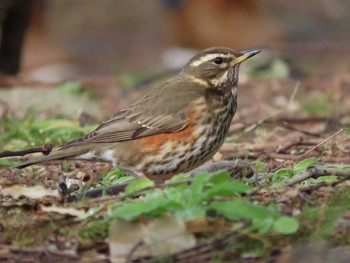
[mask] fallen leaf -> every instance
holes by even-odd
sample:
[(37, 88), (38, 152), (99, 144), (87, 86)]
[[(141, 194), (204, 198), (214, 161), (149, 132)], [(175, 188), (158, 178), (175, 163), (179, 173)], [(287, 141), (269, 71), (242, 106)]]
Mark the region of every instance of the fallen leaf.
[(133, 249), (136, 249), (132, 254), (132, 258), (150, 255), (150, 251), (146, 251), (135, 248), (142, 242), (143, 236), (143, 225), (137, 222), (129, 222), (123, 219), (117, 218), (112, 221), (109, 228), (109, 241), (110, 259), (112, 263), (126, 262), (126, 259)]
[(80, 217), (85, 216), (86, 212), (83, 210), (70, 207), (61, 207), (53, 205), (51, 206), (41, 206), (41, 210), (45, 212), (52, 212), (65, 215), (70, 215), (76, 217)]
[(11, 196), (15, 198), (19, 198), (20, 196), (24, 196), (28, 198), (34, 199), (38, 199), (42, 198), (46, 196), (52, 196), (56, 198), (60, 198), (60, 195), (57, 190), (53, 190), (47, 189), (43, 186), (42, 185), (28, 186), (17, 184), (2, 189), (2, 194), (5, 196)]
[(185, 223), (180, 219), (172, 215), (166, 215), (162, 217), (152, 220), (144, 229), (144, 240), (145, 244), (149, 246), (152, 251), (154, 256), (162, 256), (171, 254), (193, 247), (196, 243), (194, 236), (187, 231)]
[(187, 231), (185, 223), (181, 220), (172, 215), (165, 215), (165, 216), (151, 220), (147, 225), (137, 222), (129, 222), (123, 219), (116, 219), (111, 222), (109, 233), (109, 237), (110, 259), (112, 263), (126, 262), (127, 259), (132, 260), (140, 257), (151, 256), (162, 256), (172, 254), (195, 246), (196, 242), (194, 236)]

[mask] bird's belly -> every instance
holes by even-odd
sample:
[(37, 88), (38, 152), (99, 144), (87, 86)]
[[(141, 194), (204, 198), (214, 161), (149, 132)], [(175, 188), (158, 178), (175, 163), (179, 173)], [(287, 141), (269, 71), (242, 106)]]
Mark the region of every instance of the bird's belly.
[(165, 180), (178, 173), (191, 171), (209, 160), (217, 151), (225, 140), (230, 124), (231, 118), (228, 120), (216, 122), (218, 125), (209, 124), (203, 125), (197, 128), (187, 128), (179, 134), (173, 133), (159, 135), (142, 138), (139, 140), (141, 152), (140, 151), (138, 161), (133, 165), (125, 163), (120, 163), (121, 167), (125, 166), (127, 170), (132, 170), (134, 174), (144, 176), (156, 180), (158, 179)]

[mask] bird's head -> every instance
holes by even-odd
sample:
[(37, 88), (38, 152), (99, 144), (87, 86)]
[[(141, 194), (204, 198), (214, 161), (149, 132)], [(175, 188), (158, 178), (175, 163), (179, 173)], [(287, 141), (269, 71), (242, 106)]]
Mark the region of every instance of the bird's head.
[(190, 77), (194, 81), (210, 86), (215, 87), (219, 87), (227, 83), (234, 87), (237, 84), (238, 78), (239, 65), (244, 61), (253, 56), (261, 52), (260, 50), (254, 49), (253, 50), (237, 51), (228, 48), (222, 47), (213, 47), (204, 50), (196, 54), (186, 65), (183, 70), (183, 74)]

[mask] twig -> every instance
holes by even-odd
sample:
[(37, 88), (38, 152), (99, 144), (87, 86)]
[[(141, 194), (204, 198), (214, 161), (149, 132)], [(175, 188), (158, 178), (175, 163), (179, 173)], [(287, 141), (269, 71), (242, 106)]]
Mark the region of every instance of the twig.
[(344, 131), (344, 130), (342, 127), (341, 129), (332, 135), (325, 139), (315, 146), (310, 149), (304, 153), (298, 156), (297, 155), (297, 159), (303, 158), (304, 157), (315, 150), (320, 146), (324, 144), (338, 135)]
[(107, 195), (116, 195), (124, 191), (128, 183), (125, 183), (121, 184), (115, 184), (111, 185), (106, 188), (96, 188), (88, 190), (86, 193), (82, 194), (82, 196), (92, 198), (96, 198), (102, 196), (103, 192), (105, 191)]
[[(43, 262), (48, 262), (48, 261), (52, 262), (52, 258), (50, 257), (60, 257), (60, 259), (64, 262), (72, 262), (68, 260), (77, 260), (78, 258), (78, 254), (74, 251), (66, 251), (62, 250), (58, 251), (48, 249), (45, 247), (39, 247), (25, 248), (17, 247), (12, 245), (8, 245), (0, 244), (0, 248), (9, 250), (9, 255), (20, 255), (20, 261), (17, 262), (31, 262), (31, 260), (25, 261), (27, 255), (35, 256), (39, 257), (45, 261)], [(34, 258), (33, 262), (37, 262), (38, 261)], [(4, 259), (8, 258), (7, 254)]]
[(282, 121), (282, 127), (283, 127), (290, 130), (299, 132), (304, 134), (307, 135), (315, 137), (320, 137), (320, 134), (307, 131), (299, 129), (295, 127), (288, 123), (289, 122), (284, 121), (283, 123)]
[(292, 160), (294, 160), (299, 156), (295, 155), (289, 154), (273, 153), (274, 152), (270, 153), (267, 153), (266, 156), (271, 159), (278, 159), (285, 160), (289, 160), (288, 162)]
[[(235, 175), (245, 169), (247, 169), (243, 171), (249, 175), (249, 169), (251, 169), (251, 163), (247, 161), (237, 160), (233, 161), (225, 161), (211, 162), (207, 163), (192, 171), (191, 174), (194, 174), (200, 172), (206, 172), (213, 173), (222, 170), (228, 170), (229, 174)], [(117, 184), (111, 185), (106, 188), (97, 188), (89, 190), (81, 195), (77, 196), (78, 199), (85, 197), (94, 198), (101, 197), (104, 192), (108, 195), (117, 195), (124, 191), (128, 184), (127, 182), (122, 184)], [(147, 190), (149, 190), (160, 187), (159, 188), (176, 185), (184, 183), (188, 183), (192, 181), (192, 178), (179, 181), (171, 182), (161, 182), (151, 186), (146, 187), (124, 195), (115, 197), (109, 197), (109, 196), (98, 199), (98, 201), (103, 201), (113, 199), (117, 199), (122, 198), (122, 199), (140, 194)]]
[(299, 144), (304, 140), (302, 139), (304, 138), (300, 137), (296, 140), (294, 140), (290, 142), (283, 146), (279, 146), (277, 150), (277, 153), (284, 153), (291, 148)]
[(335, 137), (344, 131), (343, 127), (342, 129), (341, 129), (335, 133), (323, 140), (319, 143), (307, 151), (300, 155), (296, 156), (292, 159), (288, 161), (277, 167), (271, 171), (270, 172), (270, 173), (274, 172), (279, 169), (284, 167), (294, 161), (301, 159), (305, 157), (310, 153), (314, 151), (319, 147)]
[(343, 177), (345, 178), (342, 178), (332, 183), (331, 186), (334, 187), (339, 184), (345, 181), (349, 180), (349, 178), (347, 177)]
[(133, 256), (137, 249), (142, 246), (144, 242), (142, 241), (144, 240), (141, 240), (135, 244), (129, 252), (127, 256), (126, 257), (126, 263), (132, 263), (133, 259)]
[[(205, 243), (199, 244), (193, 247), (174, 254), (170, 257), (176, 262), (204, 262), (200, 260), (197, 260), (199, 255), (203, 255), (207, 253), (209, 253), (213, 250), (217, 249), (221, 249), (226, 245), (231, 242), (233, 237), (237, 234), (237, 231), (233, 231), (211, 241)], [(212, 256), (208, 255), (207, 254), (208, 259), (210, 260)]]
[[(287, 162), (282, 165), (278, 166), (277, 168), (272, 170), (271, 172), (273, 172), (283, 167), (291, 162), (296, 160), (298, 156), (289, 154), (270, 153), (266, 154), (265, 152), (265, 154), (268, 158), (275, 159), (288, 160)], [(324, 162), (333, 163), (349, 163), (350, 161), (350, 157), (336, 157), (320, 156), (317, 154), (314, 155), (308, 154), (308, 157), (317, 157), (320, 161)], [(248, 155), (245, 155), (252, 159), (257, 159), (260, 157), (264, 155), (264, 153), (252, 153)], [(245, 157), (244, 155), (241, 157)]]
[[(189, 183), (192, 182), (193, 178), (189, 178), (187, 179), (172, 182), (160, 183), (149, 186), (127, 193), (120, 195), (116, 195), (123, 192), (128, 184), (129, 183), (122, 184), (118, 184), (108, 187), (108, 189), (112, 187), (116, 190), (116, 194), (115, 192), (114, 195), (110, 196), (103, 196), (93, 201), (96, 202), (103, 202), (113, 200), (123, 200), (127, 198), (132, 197), (139, 195), (145, 191), (150, 190), (157, 188), (162, 188), (168, 186), (174, 186), (185, 183)], [(89, 194), (89, 197), (97, 197), (106, 189), (98, 188), (100, 190), (94, 189), (96, 192), (92, 194)], [(86, 194), (82, 194), (77, 197), (79, 199), (85, 196), (86, 196)], [(93, 195), (96, 194), (96, 196)]]
[(44, 155), (48, 155), (52, 150), (53, 148), (52, 144), (48, 143), (47, 143), (42, 146), (38, 147), (29, 148), (21, 150), (11, 151), (6, 151), (0, 152), (0, 158), (14, 156), (24, 156), (31, 153), (36, 153), (40, 152), (44, 154)]
[(316, 179), (322, 176), (334, 175), (343, 177), (345, 179), (350, 179), (350, 170), (346, 170), (334, 168), (325, 168), (313, 166), (311, 166), (303, 173), (299, 175), (293, 177), (289, 179), (278, 185), (278, 187), (289, 187), (294, 185), (311, 178)]
[(326, 187), (330, 185), (328, 183), (323, 181), (324, 182), (322, 182), (315, 184), (309, 185), (300, 189), (300, 191), (307, 193), (310, 193), (319, 189), (323, 187)]

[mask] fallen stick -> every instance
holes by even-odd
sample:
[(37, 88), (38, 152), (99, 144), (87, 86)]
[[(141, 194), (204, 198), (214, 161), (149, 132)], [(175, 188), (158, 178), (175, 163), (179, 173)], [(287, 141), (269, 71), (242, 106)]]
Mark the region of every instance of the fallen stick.
[[(113, 199), (122, 199), (136, 195), (141, 193), (147, 190), (186, 183), (190, 183), (192, 180), (192, 178), (188, 178), (180, 181), (168, 182), (155, 182), (155, 184), (135, 191), (118, 197), (108, 197), (110, 196), (117, 195), (124, 191), (129, 183), (117, 184), (111, 185), (107, 187), (101, 188), (97, 188), (91, 189), (81, 194), (77, 195), (75, 200), (84, 197), (95, 198), (100, 197), (99, 201), (103, 201)], [(248, 161), (240, 160), (234, 161), (227, 161), (209, 162), (190, 172), (193, 174), (200, 172), (207, 172), (212, 173), (224, 170), (226, 170), (231, 174), (229, 175), (235, 176), (240, 173), (247, 175), (251, 175), (253, 172), (252, 164)], [(104, 193), (109, 196), (101, 197)]]
[(325, 168), (321, 167), (312, 166), (308, 168), (307, 168), (305, 172), (299, 175), (297, 175), (277, 185), (277, 187), (289, 187), (304, 181), (311, 178), (316, 179), (322, 176), (325, 176), (334, 175), (342, 177), (345, 179), (350, 179), (350, 170), (339, 169), (335, 168)]
[(309, 155), (314, 151), (318, 149), (321, 145), (325, 144), (332, 139), (333, 139), (344, 131), (344, 130), (342, 127), (340, 130), (323, 140), (319, 143), (307, 151), (300, 155), (296, 156), (294, 157), (296, 158), (291, 159), (288, 161), (277, 167), (271, 171), (270, 172), (270, 173), (274, 172), (279, 169), (284, 167), (294, 161), (300, 160), (307, 157), (311, 157)]
[(52, 144), (47, 143), (43, 145), (38, 147), (28, 148), (21, 150), (10, 151), (6, 151), (0, 152), (0, 158), (15, 156), (24, 156), (31, 153), (39, 153), (39, 152), (45, 155), (49, 155), (53, 148)]

